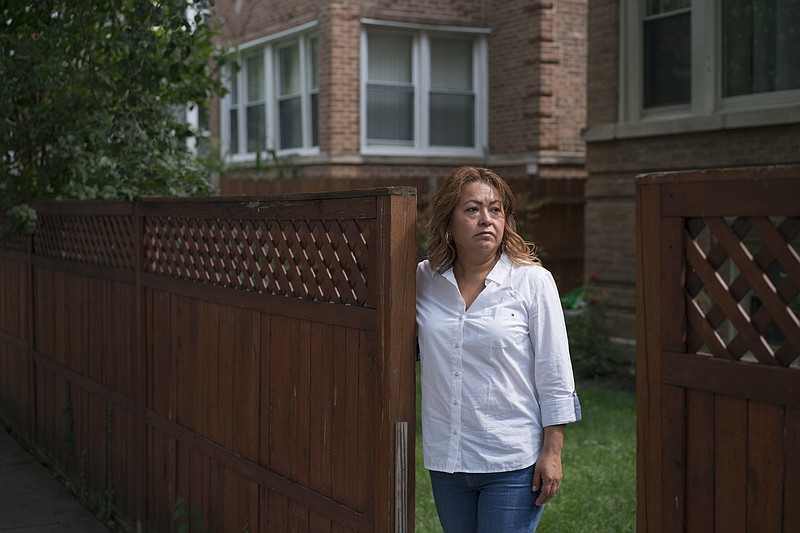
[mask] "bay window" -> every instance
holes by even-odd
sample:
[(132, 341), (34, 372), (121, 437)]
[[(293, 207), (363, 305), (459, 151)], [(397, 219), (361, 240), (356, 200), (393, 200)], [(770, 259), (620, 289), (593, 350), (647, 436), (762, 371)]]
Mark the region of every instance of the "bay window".
[(222, 99), (221, 130), (223, 156), (232, 161), (244, 161), (262, 157), (270, 149), (279, 153), (316, 153), (318, 145), (317, 122), (318, 73), (318, 39), (315, 33), (306, 31), (294, 33), (241, 48), (238, 56), (228, 72), (228, 94)]

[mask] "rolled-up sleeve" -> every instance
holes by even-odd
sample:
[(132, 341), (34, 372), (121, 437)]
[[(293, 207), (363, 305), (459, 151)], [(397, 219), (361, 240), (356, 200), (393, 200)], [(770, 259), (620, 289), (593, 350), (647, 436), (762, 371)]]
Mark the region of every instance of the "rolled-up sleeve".
[(535, 378), (539, 399), (543, 427), (578, 422), (582, 417), (580, 403), (575, 387), (574, 376), (569, 351), (568, 337), (563, 313), (557, 288), (554, 280), (549, 272), (543, 269), (543, 275), (538, 276), (532, 287), (533, 304), (529, 317), (529, 331), (535, 359)]

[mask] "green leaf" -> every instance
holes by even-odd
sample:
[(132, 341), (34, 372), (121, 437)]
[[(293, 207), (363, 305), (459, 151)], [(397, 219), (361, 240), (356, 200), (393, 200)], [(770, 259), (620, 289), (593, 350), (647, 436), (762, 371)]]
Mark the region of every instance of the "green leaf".
[(224, 52), (212, 44), (217, 30), (200, 16), (191, 27), (184, 17), (190, 4), (199, 11), (211, 3), (207, 0), (165, 0), (158, 2), (119, 0), (109, 2), (62, 0), (43, 2), (16, 2), (3, 4), (0, 38), (0, 182), (0, 215), (8, 215), (10, 209), (38, 198), (131, 198), (138, 195), (170, 194), (187, 195), (207, 194), (213, 191), (208, 180), (212, 166), (195, 158), (187, 149), (185, 139), (193, 134), (175, 114), (175, 109), (192, 101), (202, 106), (215, 96), (225, 94), (221, 81), (213, 74), (225, 63)]

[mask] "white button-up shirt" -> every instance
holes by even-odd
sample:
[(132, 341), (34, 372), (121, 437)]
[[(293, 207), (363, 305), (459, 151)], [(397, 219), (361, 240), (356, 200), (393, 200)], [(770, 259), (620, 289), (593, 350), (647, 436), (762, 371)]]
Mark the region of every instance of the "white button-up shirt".
[(427, 469), (446, 472), (491, 473), (525, 468), (535, 463), (543, 445), (543, 427), (579, 421), (581, 417), (570, 360), (565, 322), (555, 281), (543, 266), (516, 266), (504, 254), (486, 278), (485, 287), (467, 310), (451, 268), (440, 276), (426, 260), (418, 264), (416, 278), (416, 312), (422, 370), (422, 420), (424, 464)]

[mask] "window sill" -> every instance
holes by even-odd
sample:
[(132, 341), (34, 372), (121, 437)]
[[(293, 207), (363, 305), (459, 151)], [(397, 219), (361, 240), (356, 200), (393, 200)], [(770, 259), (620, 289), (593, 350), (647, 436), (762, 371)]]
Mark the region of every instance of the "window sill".
[(678, 116), (674, 115), (651, 117), (635, 122), (596, 125), (586, 128), (583, 133), (583, 139), (588, 143), (671, 135), (677, 135), (718, 131), (741, 128), (761, 127), (800, 123), (800, 103), (786, 106), (756, 109), (721, 111), (713, 114), (700, 116)]

